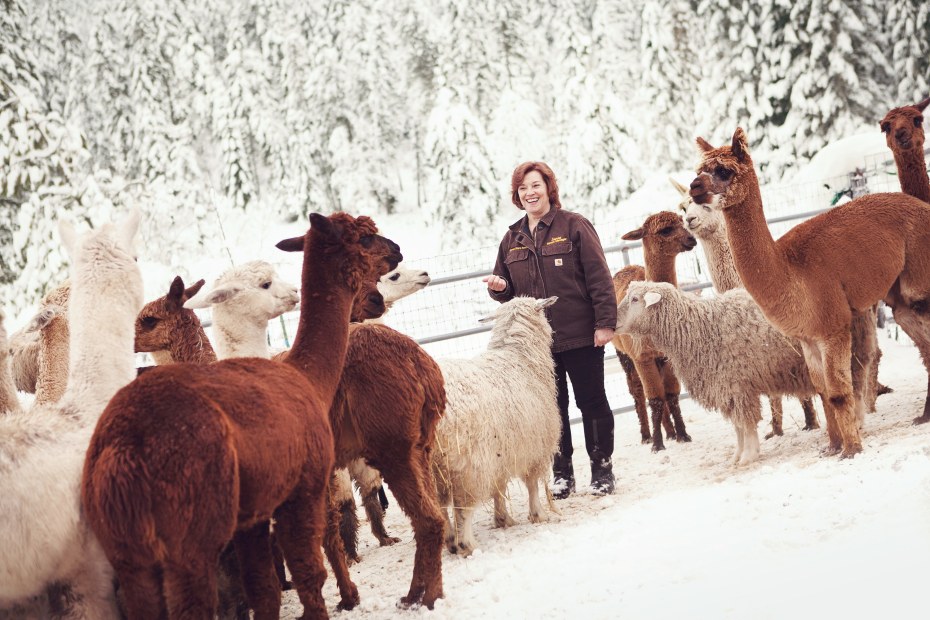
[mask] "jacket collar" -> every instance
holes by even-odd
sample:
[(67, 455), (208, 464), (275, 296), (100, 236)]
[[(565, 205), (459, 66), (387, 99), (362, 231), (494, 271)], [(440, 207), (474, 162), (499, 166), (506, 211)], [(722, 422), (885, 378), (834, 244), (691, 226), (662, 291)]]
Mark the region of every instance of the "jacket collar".
[[(526, 226), (528, 228), (527, 216), (525, 214), (523, 217), (512, 224), (509, 228), (511, 231), (517, 233), (523, 231)], [(551, 226), (556, 214), (562, 209), (550, 208), (549, 212), (542, 218), (540, 220), (547, 228)]]

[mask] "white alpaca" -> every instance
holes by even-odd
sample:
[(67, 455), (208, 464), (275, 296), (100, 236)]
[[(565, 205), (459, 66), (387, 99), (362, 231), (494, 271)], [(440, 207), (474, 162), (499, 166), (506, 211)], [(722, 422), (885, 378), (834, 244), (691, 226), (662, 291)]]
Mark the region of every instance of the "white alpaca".
[(219, 359), (238, 357), (256, 357), (269, 358), (271, 354), (267, 341), (268, 322), (284, 313), (294, 309), (299, 301), (299, 290), (294, 286), (282, 281), (271, 264), (263, 261), (252, 261), (225, 271), (214, 283), (211, 289), (203, 289), (183, 304), (188, 309), (212, 307), (213, 333), (212, 343)]
[(58, 404), (33, 407), (28, 413), (0, 418), (0, 607), (5, 610), (41, 596), (51, 584), (62, 584), (70, 588), (68, 618), (112, 619), (118, 616), (113, 590), (113, 571), (80, 513), (80, 486), (84, 457), (97, 421), (110, 397), (135, 377), (134, 348), (134, 320), (143, 303), (142, 280), (135, 259), (133, 241), (140, 215), (136, 211), (118, 225), (107, 225), (78, 237), (67, 222), (60, 223), (61, 236), (72, 262), (72, 287), (69, 314), (71, 334), (70, 371), (67, 388)]
[[(377, 287), (384, 300), (385, 308), (385, 314), (389, 311), (395, 302), (416, 292), (427, 286), (431, 281), (430, 277), (426, 271), (411, 269), (399, 266), (395, 270), (386, 274), (380, 278)], [(369, 323), (384, 323), (384, 314), (380, 318), (366, 320)]]
[[(493, 498), (495, 507), (495, 526), (505, 527), (514, 523), (507, 511), (505, 494), (508, 482), (515, 477), (523, 480), (528, 490), (530, 521), (536, 523), (543, 519), (538, 486), (546, 484), (562, 427), (557, 405), (554, 365), (551, 353), (552, 332), (543, 310), (557, 300), (553, 297), (541, 300), (525, 297), (517, 297), (495, 309), (487, 320), (495, 321), (487, 351), (472, 359), (439, 361), (445, 382), (447, 408), (436, 430), (433, 466), (441, 507), (452, 506), (455, 514), (454, 531), (446, 512), (446, 543), (451, 552), (469, 556), (476, 545), (472, 529), (473, 514), (478, 504)], [(550, 508), (555, 510), (550, 493), (545, 489)]]
[(815, 393), (799, 343), (783, 335), (766, 320), (758, 306), (744, 289), (734, 289), (717, 298), (704, 299), (685, 293), (666, 283), (633, 282), (618, 306), (618, 332), (648, 334), (674, 365), (692, 398), (702, 406), (719, 411), (734, 425), (738, 445), (733, 462), (743, 465), (754, 461), (759, 457), (758, 423), (761, 419), (760, 395), (810, 397)]

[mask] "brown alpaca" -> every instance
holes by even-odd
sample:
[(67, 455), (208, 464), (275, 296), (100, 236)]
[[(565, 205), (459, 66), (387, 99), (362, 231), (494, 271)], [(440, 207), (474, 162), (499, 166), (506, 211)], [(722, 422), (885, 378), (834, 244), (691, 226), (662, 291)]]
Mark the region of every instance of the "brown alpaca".
[[(152, 368), (121, 390), (108, 404), (92, 438), (85, 463), (82, 496), (85, 513), (124, 589), (127, 615), (132, 618), (212, 618), (216, 607), (216, 566), (223, 547), (233, 539), (241, 561), (245, 589), (256, 619), (280, 617), (280, 587), (272, 565), (268, 523), (275, 517), (277, 534), (307, 617), (328, 617), (321, 590), (326, 576), (319, 547), (325, 543), (342, 598), (340, 608), (350, 608), (358, 602), (357, 590), (349, 578), (337, 532), (326, 527), (327, 490), (335, 456), (328, 414), (344, 361), (351, 302), (362, 282), (376, 278), (395, 267), (402, 258), (395, 243), (377, 235), (373, 221), (340, 213), (327, 217), (312, 213), (310, 232), (296, 240), (305, 245), (300, 324), (292, 353), (285, 364), (257, 358), (229, 359), (206, 365), (174, 364)], [(294, 239), (281, 243), (292, 249)]]
[(10, 413), (16, 413), (21, 412), (21, 405), (18, 398), (15, 383), (12, 375), (9, 344), (4, 324), (5, 315), (0, 308), (0, 416)]
[[(409, 591), (400, 601), (405, 606), (421, 603), (431, 609), (437, 599), (443, 596), (441, 566), (443, 538), (443, 518), (437, 502), (437, 493), (431, 470), (430, 453), (433, 445), (435, 430), (446, 403), (442, 373), (435, 361), (412, 339), (384, 325), (376, 324), (352, 324), (349, 329), (348, 348), (340, 383), (329, 414), (336, 446), (336, 468), (345, 467), (352, 461), (361, 458), (382, 474), (401, 508), (411, 520), (416, 546), (413, 574)], [(300, 359), (294, 360), (297, 345), (297, 341), (291, 350), (276, 357), (301, 365)]]
[(898, 172), (899, 181), (903, 192), (930, 204), (930, 179), (927, 171), (924, 152), (923, 112), (930, 103), (930, 97), (916, 104), (895, 108), (889, 111), (880, 123), (881, 130), (886, 136), (886, 143), (893, 153)]
[(194, 312), (183, 307), (184, 303), (199, 292), (206, 282), (202, 279), (185, 289), (182, 278), (178, 275), (172, 282), (167, 294), (146, 304), (138, 315), (135, 326), (135, 352), (161, 353), (157, 357), (159, 364), (177, 362), (198, 363), (202, 364), (215, 362), (217, 358), (212, 346), (203, 329), (200, 321)]
[[(686, 431), (679, 404), (680, 384), (671, 366), (660, 352), (655, 349), (649, 339), (636, 337), (626, 334), (617, 334), (612, 341), (618, 357), (625, 372), (629, 389), (638, 415), (643, 443), (649, 441), (650, 436), (645, 403), (647, 398), (652, 414), (653, 431), (651, 436), (654, 452), (665, 449), (661, 432), (660, 421), (664, 424), (669, 438), (687, 442), (692, 440)], [(624, 298), (630, 282), (644, 280), (671, 283), (677, 287), (675, 260), (679, 253), (692, 250), (698, 242), (683, 228), (681, 216), (669, 211), (664, 211), (648, 217), (640, 228), (622, 235), (624, 240), (642, 240), (646, 267), (631, 264), (613, 275), (615, 293), (618, 301)], [(669, 420), (669, 414), (674, 420), (674, 429)]]
[(362, 286), (355, 298), (353, 302), (352, 309), (350, 315), (350, 321), (354, 323), (359, 323), (366, 320), (378, 318), (382, 316), (386, 311), (386, 305), (383, 297), (377, 287), (377, 282), (365, 282)]
[(862, 450), (858, 421), (864, 412), (863, 389), (867, 382), (860, 364), (851, 365), (851, 328), (856, 312), (860, 316), (882, 297), (892, 308), (899, 325), (915, 340), (926, 365), (930, 359), (930, 332), (928, 316), (930, 293), (930, 205), (905, 194), (870, 194), (803, 222), (775, 241), (764, 219), (760, 190), (743, 129), (737, 128), (730, 145), (715, 148), (701, 138), (697, 139), (703, 157), (689, 191), (697, 204), (710, 204), (724, 211), (728, 237), (739, 276), (769, 321), (785, 334), (800, 339), (813, 383), (823, 399), (831, 452), (851, 457)]

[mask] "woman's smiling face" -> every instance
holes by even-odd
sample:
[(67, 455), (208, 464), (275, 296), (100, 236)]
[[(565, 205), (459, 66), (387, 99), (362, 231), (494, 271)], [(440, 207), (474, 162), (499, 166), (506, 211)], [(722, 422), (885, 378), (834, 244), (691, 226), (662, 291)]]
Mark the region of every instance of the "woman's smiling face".
[(532, 170), (525, 175), (521, 183), (518, 187), (518, 194), (521, 204), (529, 216), (535, 219), (539, 219), (548, 213), (550, 209), (550, 205), (548, 193), (548, 188), (543, 177), (540, 172), (536, 170)]

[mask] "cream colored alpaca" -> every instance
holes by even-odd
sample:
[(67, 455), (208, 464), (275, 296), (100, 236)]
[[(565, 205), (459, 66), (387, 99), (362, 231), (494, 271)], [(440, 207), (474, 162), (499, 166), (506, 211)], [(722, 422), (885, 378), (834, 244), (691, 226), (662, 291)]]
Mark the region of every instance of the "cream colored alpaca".
[(17, 394), (16, 386), (12, 376), (9, 344), (4, 324), (4, 315), (2, 310), (0, 310), (0, 416), (9, 413), (21, 413), (21, 406)]
[[(851, 367), (853, 313), (865, 313), (881, 298), (892, 308), (897, 322), (917, 345), (930, 372), (930, 205), (905, 194), (872, 194), (863, 196), (799, 224), (776, 241), (765, 223), (759, 186), (744, 131), (738, 127), (730, 144), (716, 149), (699, 137), (702, 160), (689, 192), (698, 204), (709, 204), (724, 211), (728, 237), (738, 272), (747, 289), (770, 322), (787, 335), (800, 339), (812, 380), (823, 399), (831, 452), (850, 457), (862, 451), (858, 420), (864, 415), (863, 390), (868, 382), (858, 365)], [(914, 421), (930, 421), (929, 410)]]
[(72, 288), (69, 312), (71, 332), (70, 373), (65, 393), (57, 404), (32, 407), (29, 413), (0, 417), (0, 490), (0, 610), (26, 604), (53, 585), (70, 588), (66, 618), (103, 619), (118, 618), (113, 589), (113, 571), (82, 517), (79, 490), (84, 459), (95, 424), (109, 399), (135, 376), (133, 343), (135, 318), (143, 302), (141, 275), (135, 261), (133, 242), (140, 215), (135, 212), (117, 225), (106, 225), (78, 237), (67, 222), (60, 223), (61, 236), (72, 262)]

